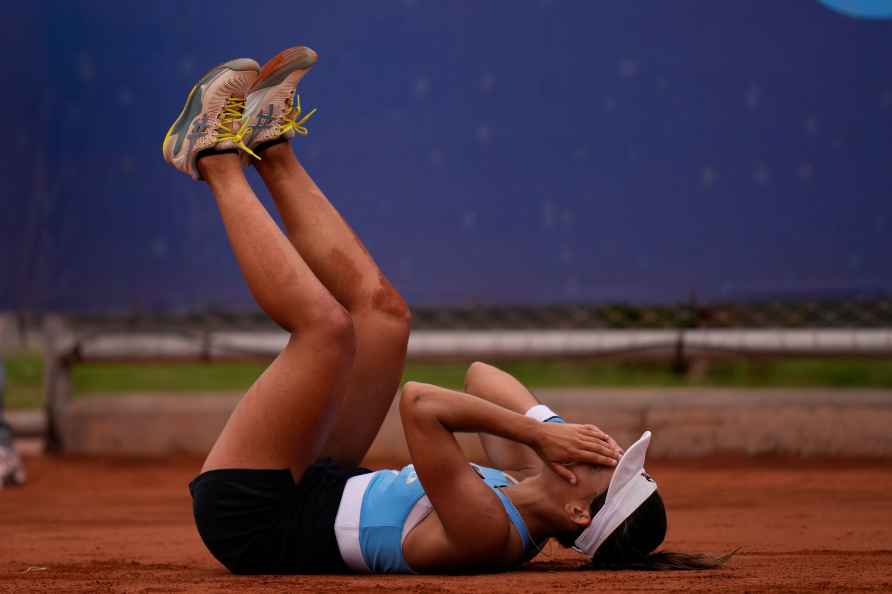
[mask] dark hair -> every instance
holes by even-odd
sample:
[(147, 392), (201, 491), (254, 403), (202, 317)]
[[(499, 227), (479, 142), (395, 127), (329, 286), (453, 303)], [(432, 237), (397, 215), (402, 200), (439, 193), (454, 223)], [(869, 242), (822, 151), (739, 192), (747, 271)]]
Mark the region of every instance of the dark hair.
[[(591, 559), (583, 568), (605, 570), (694, 570), (720, 568), (736, 551), (716, 558), (700, 554), (680, 553), (665, 551), (654, 552), (663, 541), (667, 530), (667, 519), (665, 507), (659, 492), (655, 491), (627, 518), (615, 529), (601, 545)], [(581, 534), (581, 530), (574, 533), (561, 535), (556, 538), (560, 544), (566, 547), (572, 546), (575, 539)], [(606, 491), (594, 499), (590, 507), (592, 518), (606, 502)]]

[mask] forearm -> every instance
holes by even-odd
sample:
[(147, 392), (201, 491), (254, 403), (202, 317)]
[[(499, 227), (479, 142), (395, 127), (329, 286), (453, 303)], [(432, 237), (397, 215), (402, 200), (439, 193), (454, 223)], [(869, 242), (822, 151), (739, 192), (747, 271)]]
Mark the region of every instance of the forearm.
[(404, 424), (408, 422), (424, 423), (434, 421), (451, 433), (462, 432), (486, 433), (529, 446), (533, 446), (539, 423), (523, 415), (523, 411), (513, 411), (493, 403), (471, 395), (432, 385), (409, 382), (404, 386), (401, 404), (401, 412)]
[[(533, 394), (520, 382), (510, 374), (495, 367), (481, 362), (475, 362), (468, 369), (465, 379), (465, 391), (509, 410), (522, 414), (539, 403)], [(509, 471), (519, 480), (536, 474), (541, 471), (543, 462), (534, 451), (524, 445), (482, 432), (479, 436), (483, 448), (492, 466)]]

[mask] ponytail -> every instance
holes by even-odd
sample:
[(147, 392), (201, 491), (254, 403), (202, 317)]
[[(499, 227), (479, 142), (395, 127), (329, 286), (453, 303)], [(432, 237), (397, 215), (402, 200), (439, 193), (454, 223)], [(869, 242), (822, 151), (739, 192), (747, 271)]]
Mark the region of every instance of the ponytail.
[(656, 571), (675, 570), (696, 570), (717, 569), (724, 565), (738, 550), (735, 550), (718, 557), (713, 557), (697, 553), (681, 553), (666, 551), (653, 552), (638, 558), (613, 559), (605, 558), (596, 554), (584, 568), (588, 569), (617, 571), (622, 570)]

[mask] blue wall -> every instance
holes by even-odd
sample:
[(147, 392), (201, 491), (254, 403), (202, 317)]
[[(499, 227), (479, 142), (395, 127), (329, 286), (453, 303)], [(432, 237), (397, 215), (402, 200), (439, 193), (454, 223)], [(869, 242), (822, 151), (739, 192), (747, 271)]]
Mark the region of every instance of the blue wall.
[(206, 188), (164, 165), (159, 142), (194, 80), (213, 65), (232, 57), (253, 56), (261, 62), (288, 45), (307, 44), (319, 51), (321, 61), (300, 87), (305, 105), (321, 108), (295, 149), (329, 196), (358, 230), (388, 274), (414, 304), (517, 303), (623, 300), (672, 302), (695, 292), (702, 299), (745, 299), (753, 296), (892, 291), (892, 20), (855, 20), (816, 2), (705, 2), (687, 1), (293, 2), (46, 2), (6, 7), (15, 26), (1, 48), (17, 58), (7, 67), (5, 191), (0, 229), (0, 309), (240, 308), (251, 305)]

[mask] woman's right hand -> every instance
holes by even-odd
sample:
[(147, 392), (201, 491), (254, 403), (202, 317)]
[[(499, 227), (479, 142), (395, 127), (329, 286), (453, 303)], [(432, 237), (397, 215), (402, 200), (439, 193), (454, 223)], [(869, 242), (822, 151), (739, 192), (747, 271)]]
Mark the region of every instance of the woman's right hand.
[(586, 425), (559, 423), (539, 423), (532, 445), (533, 449), (555, 472), (573, 484), (577, 483), (575, 475), (566, 465), (581, 463), (614, 467), (623, 452), (612, 438), (594, 425)]

